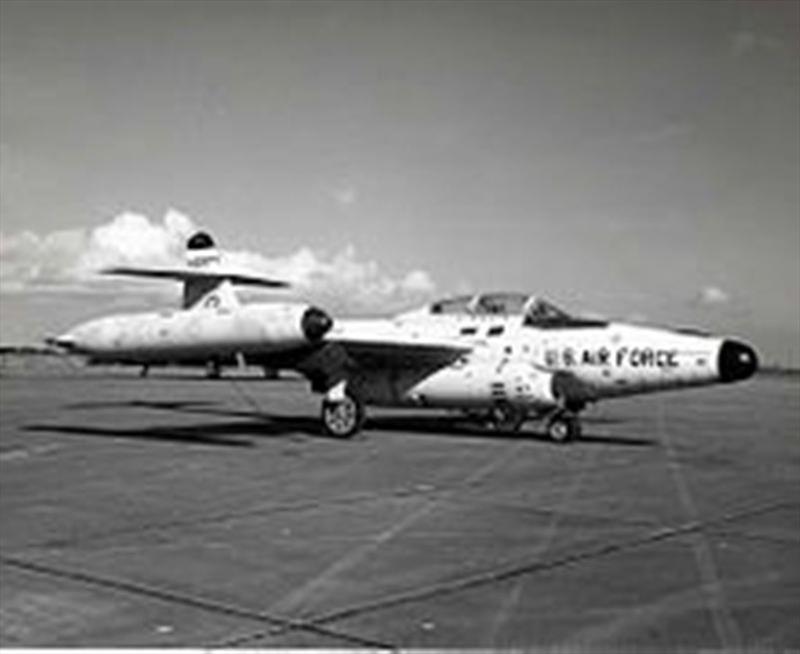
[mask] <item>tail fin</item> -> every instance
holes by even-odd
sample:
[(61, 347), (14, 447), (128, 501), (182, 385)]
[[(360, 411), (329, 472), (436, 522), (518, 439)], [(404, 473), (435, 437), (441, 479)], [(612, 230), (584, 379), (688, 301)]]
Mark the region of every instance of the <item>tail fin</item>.
[(197, 232), (187, 241), (186, 268), (148, 268), (116, 267), (103, 270), (104, 274), (124, 275), (149, 278), (172, 279), (183, 282), (183, 309), (234, 307), (239, 305), (233, 286), (238, 285), (257, 286), (271, 288), (285, 288), (289, 286), (287, 282), (225, 270), (221, 263), (221, 257), (212, 238), (206, 232)]
[[(185, 278), (183, 289), (183, 309), (195, 307), (204, 308), (231, 308), (239, 305), (239, 303), (229, 279), (213, 276), (204, 277)], [(221, 257), (212, 238), (207, 232), (199, 231), (189, 238), (186, 244), (186, 262), (189, 267), (199, 272), (218, 271), (220, 266)]]
[(219, 268), (221, 258), (219, 253), (213, 240), (208, 233), (200, 231), (189, 238), (186, 244), (186, 261), (188, 266), (192, 268), (206, 268), (210, 269)]

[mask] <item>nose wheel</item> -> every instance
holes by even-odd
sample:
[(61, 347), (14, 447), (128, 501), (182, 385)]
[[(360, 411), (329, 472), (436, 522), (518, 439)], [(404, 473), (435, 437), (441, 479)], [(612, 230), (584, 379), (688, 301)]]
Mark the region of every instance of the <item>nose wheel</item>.
[(577, 414), (565, 413), (559, 413), (548, 419), (546, 427), (548, 436), (553, 441), (559, 443), (565, 443), (580, 438), (582, 431), (581, 423)]
[(358, 432), (363, 424), (364, 416), (363, 404), (349, 392), (343, 398), (335, 401), (325, 399), (322, 404), (321, 417), (324, 429), (327, 434), (339, 438), (349, 438)]

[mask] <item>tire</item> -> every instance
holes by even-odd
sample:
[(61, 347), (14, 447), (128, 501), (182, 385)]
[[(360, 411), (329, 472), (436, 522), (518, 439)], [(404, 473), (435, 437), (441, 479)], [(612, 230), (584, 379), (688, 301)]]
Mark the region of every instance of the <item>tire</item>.
[(363, 423), (364, 413), (362, 404), (350, 394), (346, 394), (344, 399), (337, 402), (323, 401), (321, 413), (322, 424), (326, 434), (339, 438), (350, 438), (359, 431)]
[(581, 433), (581, 428), (580, 421), (575, 417), (557, 416), (549, 421), (547, 427), (547, 434), (552, 441), (558, 443), (567, 443), (580, 437)]
[(524, 410), (507, 403), (502, 403), (494, 406), (490, 413), (490, 425), (496, 431), (502, 433), (515, 433), (520, 430), (527, 416)]

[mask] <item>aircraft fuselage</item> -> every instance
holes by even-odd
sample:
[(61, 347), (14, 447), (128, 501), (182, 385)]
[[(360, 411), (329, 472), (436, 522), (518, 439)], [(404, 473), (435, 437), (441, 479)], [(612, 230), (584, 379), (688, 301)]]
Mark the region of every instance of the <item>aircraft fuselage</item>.
[[(445, 407), (487, 407), (501, 401), (536, 410), (552, 406), (571, 393), (575, 404), (640, 393), (733, 381), (751, 376), (756, 366), (755, 354), (751, 348), (737, 341), (717, 337), (614, 322), (598, 325), (546, 328), (526, 326), (518, 315), (500, 318), (486, 317), (452, 318), (438, 317), (392, 322), (393, 329), (412, 337), (415, 332), (455, 339), (470, 350), (448, 365), (423, 374), (417, 369), (398, 366), (390, 370), (372, 369), (353, 381), (366, 402), (385, 406), (414, 405)], [(329, 338), (336, 339), (358, 328), (357, 321), (345, 321), (334, 327)]]

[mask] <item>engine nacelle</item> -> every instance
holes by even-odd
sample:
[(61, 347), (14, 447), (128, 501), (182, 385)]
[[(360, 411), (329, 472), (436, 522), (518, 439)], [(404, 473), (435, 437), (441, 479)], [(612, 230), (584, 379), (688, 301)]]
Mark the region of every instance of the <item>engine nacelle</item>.
[(525, 400), (526, 404), (542, 406), (549, 406), (557, 403), (559, 399), (558, 393), (555, 391), (554, 374), (550, 372), (544, 371), (528, 366), (518, 365), (511, 372), (511, 377), (504, 382), (516, 390), (518, 400)]
[(231, 308), (189, 310), (112, 316), (86, 323), (53, 340), (54, 344), (74, 352), (88, 355), (96, 361), (136, 363), (165, 362), (179, 363), (212, 360), (228, 360), (239, 354), (257, 356), (291, 350), (321, 341), (332, 325), (332, 319), (320, 309), (299, 303), (263, 303)]
[(536, 407), (546, 407), (558, 404), (576, 410), (583, 408), (586, 403), (598, 399), (593, 388), (570, 372), (562, 371), (545, 371), (522, 363), (505, 366), (497, 380), (491, 383), (495, 395), (501, 388), (510, 402)]
[(592, 386), (581, 380), (572, 373), (564, 371), (558, 371), (551, 373), (551, 391), (559, 403), (572, 410), (581, 410), (587, 403), (598, 399), (596, 391)]

